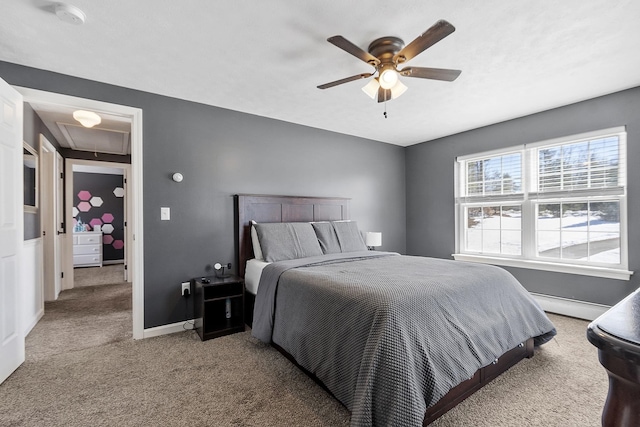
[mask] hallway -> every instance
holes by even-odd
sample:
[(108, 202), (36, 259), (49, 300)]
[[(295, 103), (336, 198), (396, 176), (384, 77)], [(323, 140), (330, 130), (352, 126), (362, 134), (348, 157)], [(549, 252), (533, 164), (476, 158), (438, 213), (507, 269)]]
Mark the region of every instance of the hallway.
[(123, 281), (123, 263), (102, 267), (75, 269), (75, 288), (61, 292), (57, 301), (45, 303), (45, 314), (26, 338), (26, 360), (30, 362), (65, 352), (76, 351), (120, 341), (132, 339), (132, 289), (131, 284)]

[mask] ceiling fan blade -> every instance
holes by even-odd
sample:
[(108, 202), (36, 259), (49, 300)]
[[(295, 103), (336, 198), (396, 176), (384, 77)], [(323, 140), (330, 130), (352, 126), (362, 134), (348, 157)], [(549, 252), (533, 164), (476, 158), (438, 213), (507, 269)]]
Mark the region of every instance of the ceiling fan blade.
[(379, 59), (375, 57), (369, 53), (363, 50), (357, 46), (340, 35), (336, 35), (327, 39), (327, 41), (331, 43), (350, 54), (361, 60), (374, 66), (376, 66), (380, 63)]
[(443, 69), (435, 68), (413, 67), (406, 67), (399, 71), (402, 76), (447, 81), (453, 81), (461, 74), (461, 70)]
[(335, 86), (353, 81), (362, 79), (370, 77), (374, 74), (371, 73), (364, 73), (352, 76), (335, 81), (317, 86), (317, 88), (321, 89), (325, 89), (330, 88)]
[(384, 102), (386, 101), (390, 101), (392, 98), (391, 90), (380, 87), (378, 90), (378, 103)]
[(441, 40), (455, 31), (455, 26), (444, 20), (440, 20), (431, 27), (406, 46), (394, 56), (394, 61), (401, 63), (410, 60), (428, 48)]

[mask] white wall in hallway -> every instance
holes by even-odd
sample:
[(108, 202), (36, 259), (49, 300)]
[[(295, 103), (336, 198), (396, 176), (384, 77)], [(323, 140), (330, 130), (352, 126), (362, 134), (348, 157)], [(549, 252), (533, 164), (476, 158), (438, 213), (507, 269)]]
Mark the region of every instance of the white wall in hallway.
[(21, 273), (22, 282), (20, 285), (20, 300), (22, 303), (22, 328), (26, 337), (44, 314), (43, 273), (43, 245), (42, 238), (30, 239), (24, 242), (23, 251), (22, 274)]

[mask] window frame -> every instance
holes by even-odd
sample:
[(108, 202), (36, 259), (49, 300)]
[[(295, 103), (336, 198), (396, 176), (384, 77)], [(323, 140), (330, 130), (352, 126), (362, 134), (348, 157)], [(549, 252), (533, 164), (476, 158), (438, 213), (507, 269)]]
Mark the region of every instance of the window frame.
[[(454, 259), (459, 260), (514, 267), (526, 268), (623, 280), (628, 280), (634, 272), (628, 270), (627, 164), (626, 145), (626, 127), (620, 126), (601, 130), (573, 135), (461, 156), (454, 161), (455, 203), (455, 248)], [(574, 260), (546, 258), (539, 256), (537, 250), (538, 237), (537, 228), (537, 204), (572, 203), (614, 201), (619, 203), (620, 229), (620, 264), (615, 265), (585, 260)], [(551, 192), (538, 191), (538, 149), (583, 142), (613, 136), (618, 136), (619, 158), (618, 162), (619, 183), (617, 187), (577, 190), (563, 190)], [(473, 207), (512, 205), (521, 205), (521, 255), (495, 254), (482, 253), (466, 250), (467, 239), (465, 218), (468, 208)], [(517, 152), (522, 154), (521, 193), (481, 196), (466, 195), (467, 174), (467, 162), (508, 155)]]

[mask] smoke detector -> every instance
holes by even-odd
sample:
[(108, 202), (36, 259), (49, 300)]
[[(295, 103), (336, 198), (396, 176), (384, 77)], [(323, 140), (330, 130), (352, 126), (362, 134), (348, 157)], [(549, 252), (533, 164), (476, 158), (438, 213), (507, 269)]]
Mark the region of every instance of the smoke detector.
[(80, 25), (85, 22), (86, 16), (84, 12), (78, 8), (72, 5), (60, 3), (55, 6), (55, 12), (59, 19), (65, 22), (70, 23), (76, 25)]

